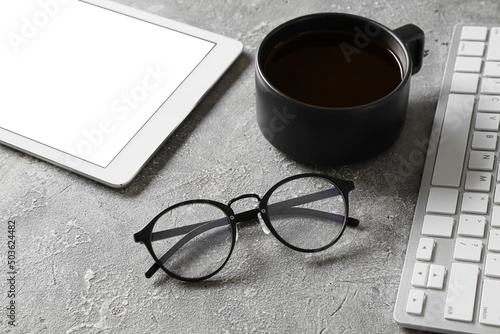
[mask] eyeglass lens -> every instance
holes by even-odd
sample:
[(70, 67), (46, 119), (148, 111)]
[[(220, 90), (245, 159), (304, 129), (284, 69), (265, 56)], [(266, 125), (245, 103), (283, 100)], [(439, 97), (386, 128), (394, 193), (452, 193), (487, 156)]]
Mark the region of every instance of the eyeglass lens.
[[(190, 279), (196, 279), (210, 275), (219, 270), (225, 263), (230, 255), (232, 248), (232, 229), (230, 221), (223, 210), (213, 205), (205, 203), (193, 203), (182, 205), (168, 211), (159, 218), (154, 227), (152, 237), (152, 245), (154, 253), (166, 269), (175, 275)], [(155, 235), (163, 233), (170, 230), (168, 237), (161, 237), (155, 238)], [(176, 229), (180, 233), (175, 233)]]
[(281, 185), (273, 191), (268, 202), (268, 212), (270, 221), (277, 234), (287, 243), (294, 247), (309, 251), (325, 248), (335, 241), (342, 233), (346, 220), (346, 204), (344, 198), (337, 187), (328, 179), (320, 177), (305, 177), (292, 180)]

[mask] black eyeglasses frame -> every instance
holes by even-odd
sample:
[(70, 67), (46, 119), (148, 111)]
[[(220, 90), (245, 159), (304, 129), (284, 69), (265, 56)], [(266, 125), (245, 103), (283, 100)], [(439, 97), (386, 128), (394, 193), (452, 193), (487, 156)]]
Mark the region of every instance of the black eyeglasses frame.
[[(269, 189), (262, 198), (256, 194), (245, 194), (237, 197), (229, 201), (227, 205), (219, 202), (207, 199), (196, 199), (184, 201), (173, 205), (165, 209), (158, 214), (141, 230), (134, 234), (134, 241), (145, 245), (155, 262), (145, 274), (147, 278), (152, 277), (160, 268), (170, 276), (183, 281), (194, 282), (207, 279), (217, 274), (227, 263), (233, 252), (237, 237), (237, 223), (258, 219), (259, 214), (269, 231), (282, 243), (293, 250), (306, 253), (314, 253), (322, 251), (329, 248), (337, 242), (343, 234), (347, 225), (352, 227), (356, 227), (360, 224), (357, 219), (349, 217), (349, 206), (348, 195), (350, 191), (354, 190), (354, 182), (343, 180), (327, 175), (315, 173), (305, 173), (288, 177), (278, 182)], [(314, 177), (327, 179), (339, 190), (339, 195), (343, 197), (345, 208), (341, 231), (330, 243), (322, 247), (315, 249), (305, 249), (294, 246), (282, 238), (277, 232), (273, 226), (269, 217), (268, 202), (271, 196), (277, 188), (288, 182), (307, 177)], [(216, 270), (205, 276), (192, 278), (180, 276), (168, 270), (163, 264), (161, 260), (164, 257), (169, 258), (168, 254), (173, 248), (159, 259), (156, 255), (153, 249), (152, 242), (158, 240), (175, 236), (192, 233), (204, 225), (206, 226), (210, 223), (216, 223), (216, 221), (200, 223), (153, 233), (155, 225), (160, 218), (166, 213), (182, 206), (192, 205), (193, 204), (208, 204), (216, 207), (225, 213), (231, 227), (231, 246), (226, 259)], [(236, 214), (231, 207), (233, 203), (246, 198), (254, 198), (259, 201), (258, 208), (253, 209)], [(205, 227), (207, 229), (216, 227), (217, 225)], [(184, 244), (181, 239), (180, 245), (177, 249)], [(206, 230), (201, 230), (198, 234)], [(193, 229), (195, 225), (199, 226)]]

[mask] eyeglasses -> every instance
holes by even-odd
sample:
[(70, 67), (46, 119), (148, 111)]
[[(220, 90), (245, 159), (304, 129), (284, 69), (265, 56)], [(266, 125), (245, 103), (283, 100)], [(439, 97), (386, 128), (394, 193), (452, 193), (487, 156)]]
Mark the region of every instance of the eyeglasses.
[[(325, 250), (337, 242), (347, 226), (358, 227), (359, 221), (348, 216), (348, 193), (354, 189), (354, 182), (341, 180), (325, 175), (308, 173), (293, 176), (285, 179), (276, 184), (261, 198), (255, 194), (246, 194), (233, 199), (226, 205), (215, 201), (203, 199), (191, 200), (176, 204), (162, 211), (141, 230), (134, 235), (135, 242), (144, 244), (156, 263), (145, 274), (148, 279), (161, 268), (170, 276), (185, 281), (198, 281), (206, 279), (218, 273), (228, 261), (237, 239), (237, 223), (258, 219), (264, 231), (273, 234), (280, 242), (297, 251), (310, 253)], [(230, 205), (245, 198), (256, 198), (259, 202), (257, 208), (235, 214)]]

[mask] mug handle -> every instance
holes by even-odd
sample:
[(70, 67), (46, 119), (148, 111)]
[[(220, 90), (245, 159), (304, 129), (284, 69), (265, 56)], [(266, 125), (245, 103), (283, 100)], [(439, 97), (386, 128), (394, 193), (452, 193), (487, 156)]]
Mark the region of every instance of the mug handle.
[(420, 28), (412, 24), (408, 24), (393, 30), (393, 32), (405, 45), (411, 57), (413, 66), (412, 71), (412, 75), (418, 73), (422, 66), (424, 50), (425, 38), (425, 34)]

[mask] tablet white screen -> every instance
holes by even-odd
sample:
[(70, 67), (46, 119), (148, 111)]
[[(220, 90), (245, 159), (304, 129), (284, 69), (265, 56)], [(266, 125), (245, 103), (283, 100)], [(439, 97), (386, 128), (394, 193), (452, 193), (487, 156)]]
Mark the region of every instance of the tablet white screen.
[(0, 127), (72, 155), (102, 167), (107, 166), (212, 49), (214, 43), (76, 0), (25, 0), (0, 2), (1, 55), (0, 70)]

